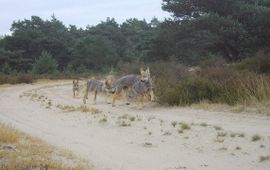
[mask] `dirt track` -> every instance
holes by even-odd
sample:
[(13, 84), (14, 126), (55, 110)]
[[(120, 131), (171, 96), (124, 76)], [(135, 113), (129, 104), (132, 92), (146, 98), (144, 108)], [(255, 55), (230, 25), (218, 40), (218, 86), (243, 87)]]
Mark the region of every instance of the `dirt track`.
[[(102, 112), (95, 114), (81, 112), (75, 109), (82, 105), (82, 97), (72, 98), (71, 83), (66, 81), (45, 82), (32, 85), (22, 85), (0, 88), (0, 122), (9, 123), (16, 128), (34, 136), (38, 137), (53, 145), (70, 150), (85, 159), (95, 166), (96, 169), (129, 170), (141, 170), (202, 169), (217, 170), (240, 169), (246, 170), (253, 169), (262, 169), (267, 170), (270, 166), (270, 161), (259, 162), (260, 156), (270, 155), (270, 117), (252, 114), (239, 114), (216, 112), (209, 112), (200, 110), (177, 108), (165, 108), (149, 105), (142, 110), (137, 109), (135, 105), (127, 106), (120, 102), (117, 103), (117, 107), (112, 108), (111, 105), (106, 104), (101, 96), (98, 96), (98, 101), (95, 106), (91, 105), (91, 100), (88, 101), (88, 108), (96, 108)], [(259, 134), (263, 139), (254, 142), (250, 140), (254, 134)], [(181, 128), (185, 123), (189, 125), (191, 129), (185, 129), (182, 133)]]

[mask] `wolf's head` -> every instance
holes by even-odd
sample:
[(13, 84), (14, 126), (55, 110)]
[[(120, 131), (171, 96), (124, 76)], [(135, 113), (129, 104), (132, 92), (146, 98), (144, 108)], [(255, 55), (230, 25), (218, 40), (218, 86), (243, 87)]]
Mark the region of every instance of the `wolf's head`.
[(110, 89), (112, 87), (112, 83), (115, 81), (115, 77), (112, 75), (110, 75), (106, 77), (105, 80), (105, 88)]
[(149, 82), (151, 80), (150, 71), (149, 66), (145, 71), (142, 67), (140, 70), (140, 75), (141, 73), (140, 80), (142, 81)]
[(78, 88), (79, 86), (79, 80), (73, 80), (73, 87)]

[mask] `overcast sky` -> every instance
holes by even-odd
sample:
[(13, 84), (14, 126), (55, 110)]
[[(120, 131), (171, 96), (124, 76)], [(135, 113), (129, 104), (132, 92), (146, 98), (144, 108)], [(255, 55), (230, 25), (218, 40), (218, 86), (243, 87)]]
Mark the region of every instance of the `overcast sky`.
[(9, 34), (9, 30), (13, 21), (28, 19), (33, 15), (37, 15), (43, 19), (50, 19), (51, 15), (53, 14), (66, 25), (72, 24), (83, 28), (88, 25), (95, 25), (101, 21), (105, 21), (107, 17), (114, 17), (119, 24), (129, 18), (136, 18), (141, 19), (145, 18), (149, 22), (154, 16), (162, 20), (165, 17), (169, 17), (169, 14), (161, 9), (162, 0), (0, 0), (0, 35)]

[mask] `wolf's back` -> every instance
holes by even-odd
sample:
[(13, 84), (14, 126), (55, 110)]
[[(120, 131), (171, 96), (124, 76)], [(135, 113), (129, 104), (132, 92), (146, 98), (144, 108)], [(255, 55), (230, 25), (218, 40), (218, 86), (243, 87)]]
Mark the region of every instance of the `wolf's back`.
[(87, 87), (89, 90), (90, 91), (102, 91), (103, 90), (102, 86), (103, 88), (103, 83), (101, 81), (95, 80), (89, 80), (87, 83)]
[(128, 88), (132, 86), (139, 77), (139, 75), (134, 74), (130, 74), (125, 76), (124, 76), (115, 81), (112, 85), (112, 91), (114, 92), (118, 92), (125, 88)]

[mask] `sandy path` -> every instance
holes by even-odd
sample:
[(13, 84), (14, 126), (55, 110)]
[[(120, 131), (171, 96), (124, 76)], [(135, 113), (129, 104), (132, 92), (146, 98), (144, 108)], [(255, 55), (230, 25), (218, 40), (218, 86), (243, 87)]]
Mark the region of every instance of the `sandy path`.
[[(217, 112), (209, 112), (200, 110), (177, 108), (162, 108), (149, 105), (142, 110), (137, 109), (135, 105), (125, 106), (122, 102), (117, 102), (118, 106), (113, 108), (109, 105), (105, 103), (103, 98), (100, 95), (96, 106), (91, 105), (91, 100), (88, 101), (88, 107), (95, 107), (103, 112), (98, 114), (84, 113), (79, 111), (63, 112), (57, 105), (78, 107), (83, 103), (81, 98), (72, 98), (71, 85), (66, 82), (51, 82), (32, 85), (22, 85), (0, 88), (0, 121), (11, 124), (16, 128), (38, 137), (56, 146), (71, 150), (87, 160), (94, 165), (96, 169), (129, 170), (141, 170), (202, 169), (217, 170), (238, 169), (248, 170), (251, 169), (269, 169), (270, 165), (270, 161), (259, 162), (259, 157), (262, 156), (270, 155), (270, 117), (259, 115), (247, 114), (249, 115)], [(189, 130), (184, 130), (181, 134), (181, 126), (180, 122), (185, 122), (192, 128)], [(263, 139), (252, 143), (251, 138), (254, 134), (259, 134)], [(220, 126), (223, 130), (216, 130), (215, 126)], [(177, 123), (174, 127), (171, 123), (175, 121)], [(244, 137), (238, 137), (242, 133)], [(51, 105), (48, 109), (49, 103), (50, 100)], [(200, 124), (205, 122), (205, 126)], [(124, 127), (125, 124), (130, 126)]]

